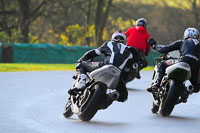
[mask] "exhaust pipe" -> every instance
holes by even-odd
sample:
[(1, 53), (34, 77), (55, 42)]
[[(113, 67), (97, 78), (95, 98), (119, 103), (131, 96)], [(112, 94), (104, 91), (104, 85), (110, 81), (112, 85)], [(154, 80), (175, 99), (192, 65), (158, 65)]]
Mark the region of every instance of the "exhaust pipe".
[(136, 63), (133, 64), (133, 69), (138, 69), (138, 64)]
[(109, 95), (111, 95), (111, 99), (114, 101), (116, 101), (119, 97), (119, 92), (115, 91), (116, 92), (113, 92)]

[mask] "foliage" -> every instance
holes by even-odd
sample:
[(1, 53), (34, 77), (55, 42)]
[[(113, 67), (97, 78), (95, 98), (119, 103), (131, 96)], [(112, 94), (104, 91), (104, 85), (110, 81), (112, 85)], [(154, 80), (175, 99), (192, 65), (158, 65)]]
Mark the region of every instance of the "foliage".
[(75, 45), (73, 44), (78, 45), (88, 45), (92, 46), (95, 45), (91, 42), (90, 44), (87, 44), (86, 39), (87, 38), (91, 38), (93, 41), (94, 35), (94, 25), (89, 26), (88, 30), (87, 32), (84, 26), (80, 26), (79, 24), (74, 24), (76, 25), (71, 25), (66, 27), (66, 32), (61, 34), (60, 35), (60, 40), (59, 44), (64, 44), (70, 46)]
[(21, 37), (20, 33), (15, 30), (12, 30), (12, 35), (9, 35), (3, 31), (4, 32), (0, 32), (0, 40), (1, 38), (0, 42), (11, 43), (15, 43), (19, 42), (20, 37)]
[(110, 7), (109, 13), (105, 12), (108, 4), (104, 3), (103, 12), (103, 16), (96, 18), (98, 16), (96, 12), (98, 5), (106, 1), (97, 3), (97, 1), (89, 0), (43, 0), (39, 1), (35, 0), (30, 0), (29, 11), (27, 19), (24, 18), (19, 9), (19, 1), (5, 0), (0, 0), (0, 38), (2, 43), (10, 43), (23, 42), (20, 40), (24, 35), (21, 31), (20, 23), (23, 19), (26, 26), (26, 33), (28, 31), (29, 43), (47, 43), (67, 45), (69, 46), (76, 45), (85, 45), (96, 46), (95, 41), (96, 37), (95, 36), (96, 24), (95, 20), (102, 21), (107, 14), (108, 16), (105, 27), (103, 27), (102, 39), (105, 41), (109, 40), (114, 31), (119, 30), (126, 31), (130, 27), (135, 26), (135, 20), (141, 17), (148, 19), (148, 30), (152, 37), (154, 37), (159, 43), (166, 44), (181, 38), (186, 27), (193, 27), (200, 28), (200, 0), (160, 0), (112, 0), (112, 4)]
[(135, 20), (133, 19), (129, 19), (125, 20), (124, 21), (122, 17), (118, 17), (116, 20), (114, 19), (110, 16), (108, 19), (107, 26), (104, 30), (103, 39), (104, 40), (110, 39), (112, 34), (116, 31), (119, 30), (124, 31), (124, 32), (129, 28), (133, 26), (135, 26)]

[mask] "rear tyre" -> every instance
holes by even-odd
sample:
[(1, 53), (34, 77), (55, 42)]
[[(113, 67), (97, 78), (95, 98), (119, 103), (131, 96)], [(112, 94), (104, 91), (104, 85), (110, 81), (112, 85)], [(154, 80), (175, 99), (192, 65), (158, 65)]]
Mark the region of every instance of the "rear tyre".
[(179, 96), (178, 95), (176, 88), (177, 87), (179, 86), (178, 83), (177, 83), (172, 80), (170, 84), (170, 87), (168, 92), (166, 98), (162, 101), (160, 106), (161, 106), (160, 114), (163, 116), (169, 116), (173, 110), (173, 109), (177, 102)]
[(65, 109), (63, 113), (63, 115), (65, 118), (69, 118), (70, 117), (74, 114), (71, 109), (71, 103), (68, 99), (67, 105), (66, 103)]
[(93, 95), (85, 108), (79, 116), (78, 114), (79, 119), (83, 121), (90, 121), (94, 116), (97, 112), (99, 108), (99, 104), (100, 106), (103, 100), (104, 98), (105, 100), (107, 86), (104, 84), (100, 82), (98, 82), (95, 86), (94, 84), (95, 90), (95, 91)]
[(130, 70), (131, 71), (126, 74), (125, 75), (124, 80), (126, 84), (131, 81), (135, 79), (136, 75), (136, 72), (133, 68)]

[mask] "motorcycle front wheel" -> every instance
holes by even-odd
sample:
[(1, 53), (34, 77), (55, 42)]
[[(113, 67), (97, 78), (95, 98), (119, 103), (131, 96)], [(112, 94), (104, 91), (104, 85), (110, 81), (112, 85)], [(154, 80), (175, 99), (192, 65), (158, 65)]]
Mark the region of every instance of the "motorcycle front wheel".
[(64, 110), (63, 115), (65, 118), (69, 118), (70, 117), (74, 114), (71, 109), (71, 103), (69, 99), (66, 105)]
[(151, 111), (153, 112), (151, 113), (157, 113), (159, 109), (159, 106), (157, 105), (153, 102)]

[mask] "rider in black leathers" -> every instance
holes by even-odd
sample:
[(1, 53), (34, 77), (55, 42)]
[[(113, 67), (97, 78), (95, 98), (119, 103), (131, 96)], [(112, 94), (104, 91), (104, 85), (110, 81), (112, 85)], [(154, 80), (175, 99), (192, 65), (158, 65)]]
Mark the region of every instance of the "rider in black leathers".
[[(79, 78), (77, 83), (75, 86), (75, 88), (82, 89), (84, 89), (86, 81), (86, 72), (90, 72), (96, 69), (101, 67), (106, 64), (111, 64), (117, 67), (121, 70), (122, 70), (122, 74), (121, 74), (119, 82), (116, 89), (119, 93), (119, 97), (118, 97), (117, 101), (122, 102), (126, 101), (126, 100), (128, 96), (128, 92), (124, 82), (124, 77), (125, 69), (129, 67), (135, 62), (136, 62), (136, 55), (133, 54), (135, 53), (130, 52), (131, 47), (129, 48), (126, 44), (126, 35), (121, 31), (116, 31), (112, 36), (111, 41), (106, 42), (100, 47), (96, 49), (91, 50), (86, 53), (79, 59), (77, 63), (76, 70), (80, 73), (78, 77)], [(100, 55), (104, 55), (104, 60), (100, 62), (96, 62), (92, 61), (93, 57), (99, 56)]]
[[(178, 40), (174, 42), (169, 45), (165, 46), (161, 45), (157, 45), (155, 40), (151, 39), (149, 41), (153, 49), (154, 49), (162, 53), (165, 53), (170, 52), (175, 50), (179, 50), (180, 54), (180, 56), (179, 61), (188, 63), (190, 65), (191, 71), (192, 77), (191, 75), (190, 81), (193, 87), (193, 92), (199, 92), (200, 86), (198, 82), (199, 68), (199, 66), (200, 46), (198, 38), (199, 38), (199, 33), (197, 29), (193, 28), (187, 28), (184, 33), (184, 40)], [(147, 91), (152, 92), (153, 88), (154, 89), (156, 90), (160, 85), (162, 79), (165, 73), (165, 69), (172, 64), (167, 64), (166, 61), (163, 61), (158, 64), (158, 74), (156, 78), (155, 83), (152, 83), (152, 86), (149, 88), (147, 88)]]

